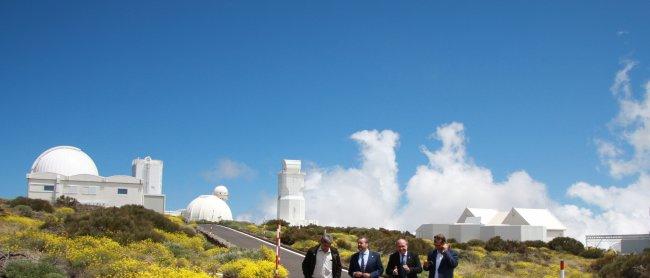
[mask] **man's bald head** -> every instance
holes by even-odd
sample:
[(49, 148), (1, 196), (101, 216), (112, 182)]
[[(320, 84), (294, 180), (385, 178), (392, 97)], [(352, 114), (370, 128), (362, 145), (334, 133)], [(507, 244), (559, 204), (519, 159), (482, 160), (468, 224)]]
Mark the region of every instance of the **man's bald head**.
[(408, 242), (404, 239), (398, 239), (396, 242), (396, 248), (399, 253), (403, 254), (407, 252), (408, 248)]

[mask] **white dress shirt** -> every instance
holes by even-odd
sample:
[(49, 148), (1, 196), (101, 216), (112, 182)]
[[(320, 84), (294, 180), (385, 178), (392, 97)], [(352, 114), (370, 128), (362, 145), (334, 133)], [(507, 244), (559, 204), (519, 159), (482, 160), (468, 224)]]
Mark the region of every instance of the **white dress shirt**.
[[(369, 255), (369, 251), (367, 248), (364, 252), (359, 254), (358, 264), (360, 268), (362, 265), (362, 259), (364, 263), (365, 261), (365, 267), (367, 267)], [(361, 272), (365, 272), (365, 269), (361, 269)]]
[(333, 278), (332, 269), (332, 261), (331, 248), (326, 252), (319, 248), (317, 251), (314, 271), (312, 277), (315, 278)]
[(443, 258), (443, 254), (439, 251), (438, 250), (436, 257), (435, 273), (434, 278), (438, 278), (439, 277), (438, 273), (438, 269), (440, 265)]

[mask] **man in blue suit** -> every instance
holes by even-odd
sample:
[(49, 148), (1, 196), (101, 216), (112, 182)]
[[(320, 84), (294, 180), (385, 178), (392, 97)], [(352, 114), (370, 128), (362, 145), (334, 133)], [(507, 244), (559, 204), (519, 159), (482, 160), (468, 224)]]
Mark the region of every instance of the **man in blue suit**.
[(439, 234), (434, 237), (434, 243), (435, 249), (428, 253), (427, 260), (423, 265), (423, 269), (429, 271), (429, 278), (453, 278), (453, 273), (454, 269), (458, 264), (458, 254), (450, 248), (448, 243), (446, 243), (445, 235)]
[(357, 240), (357, 244), (359, 252), (352, 255), (350, 259), (348, 272), (351, 277), (356, 277), (373, 278), (380, 277), (383, 271), (383, 266), (380, 257), (380, 253), (371, 251), (367, 248), (369, 247), (368, 240), (366, 237), (362, 237)]

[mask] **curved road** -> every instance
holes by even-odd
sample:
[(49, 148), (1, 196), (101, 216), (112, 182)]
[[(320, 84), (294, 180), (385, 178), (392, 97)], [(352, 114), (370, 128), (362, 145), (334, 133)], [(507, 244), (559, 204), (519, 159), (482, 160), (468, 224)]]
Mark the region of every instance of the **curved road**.
[[(269, 242), (221, 225), (211, 224), (199, 225), (207, 231), (225, 240), (231, 244), (240, 247), (250, 249), (258, 249), (262, 244), (275, 250), (275, 245)], [(291, 278), (298, 278), (303, 277), (301, 265), (304, 257), (304, 255), (294, 251), (281, 247), (280, 251), (281, 261), (280, 263), (289, 271)], [(342, 276), (347, 276), (347, 272), (343, 270)]]

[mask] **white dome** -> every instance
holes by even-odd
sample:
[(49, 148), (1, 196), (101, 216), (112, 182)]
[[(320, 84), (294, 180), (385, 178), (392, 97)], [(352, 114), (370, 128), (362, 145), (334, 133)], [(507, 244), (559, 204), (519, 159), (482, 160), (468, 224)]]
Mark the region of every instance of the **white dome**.
[(216, 222), (222, 220), (233, 220), (231, 211), (228, 205), (222, 200), (218, 197), (213, 195), (201, 195), (192, 201), (187, 207), (185, 211), (185, 217), (187, 221), (200, 220), (214, 221)]
[(42, 153), (34, 162), (29, 173), (44, 173), (46, 172), (69, 176), (81, 174), (86, 174), (99, 176), (97, 167), (92, 159), (88, 155), (78, 148), (69, 146), (58, 146), (49, 149)]
[(213, 195), (214, 195), (225, 201), (226, 200), (227, 200), (229, 195), (228, 190), (225, 186), (222, 185), (216, 186), (213, 191)]

